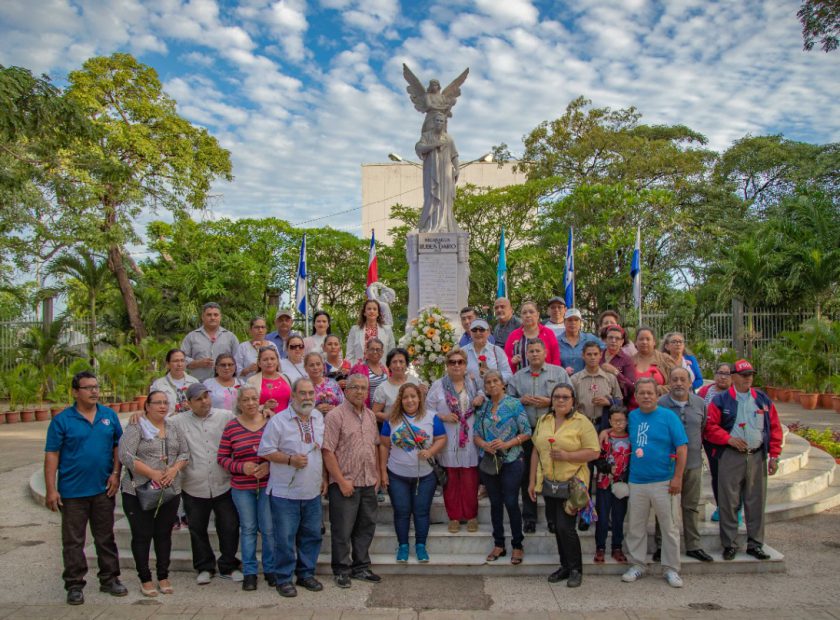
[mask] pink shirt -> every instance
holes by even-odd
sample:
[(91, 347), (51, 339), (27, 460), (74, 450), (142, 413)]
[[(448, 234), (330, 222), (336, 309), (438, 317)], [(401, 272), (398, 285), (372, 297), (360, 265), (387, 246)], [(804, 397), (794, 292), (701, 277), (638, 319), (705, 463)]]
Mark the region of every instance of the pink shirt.
[(267, 401), (273, 399), (279, 404), (272, 410), (276, 413), (285, 410), (288, 406), (289, 401), (291, 397), (291, 389), (288, 383), (281, 377), (270, 379), (263, 377), (261, 382), (260, 397), (259, 401), (261, 405)]
[[(539, 325), (537, 338), (545, 344), (546, 348), (546, 363), (562, 366), (559, 345), (556, 337), (552, 329), (544, 325)], [(523, 328), (519, 327), (512, 332), (507, 339), (504, 349), (510, 363), (511, 369), (515, 372), (524, 366), (521, 364), (515, 366), (511, 360), (515, 354), (519, 354), (522, 359), (526, 361), (526, 350), (522, 345), (524, 334)], [(523, 350), (514, 350), (519, 348)]]

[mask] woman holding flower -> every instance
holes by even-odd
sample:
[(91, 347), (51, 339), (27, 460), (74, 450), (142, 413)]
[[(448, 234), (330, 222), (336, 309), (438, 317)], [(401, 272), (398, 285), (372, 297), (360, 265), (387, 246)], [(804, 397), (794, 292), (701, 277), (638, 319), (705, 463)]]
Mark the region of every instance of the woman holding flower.
[(383, 344), (383, 356), (395, 347), (394, 337), (390, 326), (385, 325), (383, 319), (379, 302), (368, 298), (361, 307), (357, 324), (352, 326), (347, 339), (346, 356), (353, 365), (362, 360), (365, 354), (368, 341), (377, 337)]
[(524, 407), (518, 399), (506, 395), (502, 376), (498, 371), (490, 370), (485, 373), (483, 380), (487, 400), (477, 409), (474, 442), (480, 451), (479, 457), (486, 459), (490, 454), (498, 467), (498, 474), (493, 475), (483, 471), (479, 475), (490, 500), (494, 547), (486, 558), (487, 562), (493, 562), (506, 554), (503, 516), (506, 508), (510, 524), (512, 548), (511, 563), (518, 566), (524, 558), (522, 518), (519, 502), (519, 493), (525, 469), (522, 444), (531, 438), (531, 428)]
[[(165, 392), (152, 389), (144, 405), (144, 413), (138, 420), (138, 424), (128, 424), (120, 440), (118, 453), (125, 472), (121, 485), (123, 509), (129, 522), (132, 537), (131, 546), (137, 572), (141, 582), (141, 593), (148, 597), (156, 597), (158, 592), (153, 583), (149, 563), (150, 544), (154, 542), (156, 561), (156, 575), (160, 592), (167, 594), (174, 592), (168, 577), (171, 546), (171, 533), (177, 518), (180, 490), (179, 471), (189, 463), (189, 453), (186, 441), (181, 439), (176, 428), (166, 420), (170, 402)], [(149, 510), (143, 510), (137, 497), (136, 487), (151, 481), (162, 487), (171, 487), (179, 495)]]
[(344, 402), (344, 393), (336, 381), (330, 378), (324, 377), (324, 363), (322, 354), (314, 351), (306, 354), (304, 360), (304, 365), (308, 375), (312, 382), (315, 392), (315, 407), (323, 414), (325, 414), (335, 407)]
[(553, 330), (539, 322), (540, 315), (537, 305), (533, 302), (528, 301), (521, 304), (520, 315), (522, 326), (514, 330), (507, 339), (504, 348), (513, 372), (528, 367), (528, 360), (526, 354), (527, 342), (533, 339), (539, 339), (544, 342), (546, 349), (546, 362), (555, 365), (561, 365), (561, 359), (559, 345)]
[(168, 402), (168, 415), (172, 415), (180, 412), (189, 409), (189, 402), (186, 396), (186, 391), (189, 386), (200, 381), (185, 372), (186, 366), (186, 358), (184, 352), (180, 349), (172, 349), (167, 352), (165, 360), (168, 371), (166, 375), (154, 381), (150, 387), (150, 391), (161, 391), (166, 394)]
[(241, 389), (236, 406), (237, 417), (227, 424), (222, 434), (218, 450), (217, 461), (220, 466), (231, 473), (231, 495), (239, 516), (243, 580), (242, 589), (248, 591), (256, 590), (258, 569), (256, 554), (257, 533), (261, 536), (263, 573), (270, 586), (274, 586), (275, 568), (272, 519), (269, 497), (266, 493), (269, 470), (269, 462), (257, 456), (257, 452), (267, 420), (259, 410), (259, 391), (253, 386), (246, 386)]
[(431, 385), (427, 399), (427, 410), (435, 413), (444, 423), (447, 435), (446, 450), (441, 453), (440, 463), (447, 468), (448, 482), (444, 490), (444, 501), (449, 521), (449, 532), (456, 533), (460, 530), (460, 521), (467, 521), (467, 530), (475, 533), (478, 529), (478, 450), (474, 443), (475, 408), (481, 405), (484, 399), (476, 384), (466, 376), (466, 354), (456, 346), (446, 354), (446, 374)]
[[(586, 416), (576, 410), (576, 399), (573, 387), (566, 383), (554, 386), (550, 396), (551, 410), (539, 419), (532, 437), (534, 447), (530, 465), (529, 494), (535, 502), (537, 493), (542, 493), (545, 478), (555, 482), (569, 482), (578, 477), (588, 488), (590, 477), (589, 462), (599, 458), (600, 446), (595, 428)], [(547, 578), (551, 584), (567, 579), (567, 587), (579, 587), (582, 582), (582, 556), (580, 542), (576, 528), (577, 510), (566, 510), (566, 499), (545, 496), (547, 518), (554, 521), (556, 542), (560, 559), (560, 568)]]
[(394, 513), (394, 525), (398, 539), (397, 562), (406, 563), (409, 557), (409, 533), (410, 519), (414, 518), (415, 538), (415, 556), (420, 563), (429, 562), (426, 542), (430, 524), (430, 512), (436, 486), (436, 477), (429, 461), (445, 448), (447, 440), (446, 430), (440, 419), (425, 408), (423, 391), (416, 384), (404, 383), (399, 387), (395, 403), (381, 429), (379, 451), (381, 485), (388, 489)]

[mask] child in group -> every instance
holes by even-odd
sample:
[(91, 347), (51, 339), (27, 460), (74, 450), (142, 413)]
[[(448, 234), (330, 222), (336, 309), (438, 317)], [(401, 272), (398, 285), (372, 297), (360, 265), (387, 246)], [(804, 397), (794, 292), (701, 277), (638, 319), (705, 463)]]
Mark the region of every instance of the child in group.
[(627, 409), (622, 405), (613, 405), (609, 412), (609, 420), (610, 428), (601, 433), (601, 456), (595, 463), (597, 473), (596, 484), (596, 506), (598, 517), (596, 524), (596, 553), (594, 559), (595, 563), (603, 563), (605, 559), (605, 549), (608, 530), (612, 525), (612, 558), (618, 562), (625, 563), (627, 559), (622, 550), (624, 534), (623, 529), (628, 503), (628, 492), (627, 483), (630, 458), (630, 443), (627, 431)]

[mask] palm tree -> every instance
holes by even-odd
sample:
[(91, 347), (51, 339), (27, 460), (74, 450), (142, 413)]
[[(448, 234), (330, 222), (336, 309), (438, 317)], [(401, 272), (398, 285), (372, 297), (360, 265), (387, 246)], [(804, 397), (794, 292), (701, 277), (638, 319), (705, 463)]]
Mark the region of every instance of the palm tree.
[(75, 253), (64, 253), (55, 258), (47, 267), (46, 274), (63, 279), (62, 284), (57, 288), (57, 292), (69, 292), (75, 285), (81, 287), (86, 298), (89, 317), (88, 350), (88, 356), (91, 364), (95, 364), (95, 348), (97, 336), (97, 298), (110, 286), (114, 284), (114, 277), (109, 268), (106, 259), (87, 250), (80, 250)]

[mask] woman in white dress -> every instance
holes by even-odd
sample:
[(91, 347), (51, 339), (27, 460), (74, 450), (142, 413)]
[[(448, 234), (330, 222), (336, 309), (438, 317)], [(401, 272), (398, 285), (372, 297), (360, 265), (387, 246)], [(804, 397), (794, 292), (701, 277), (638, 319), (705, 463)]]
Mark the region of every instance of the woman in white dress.
[(382, 341), (384, 348), (383, 355), (387, 355), (395, 346), (394, 336), (390, 326), (385, 325), (379, 301), (371, 299), (367, 299), (362, 306), (357, 324), (352, 326), (347, 339), (346, 356), (352, 366), (363, 360), (368, 342), (371, 338), (377, 338)]

